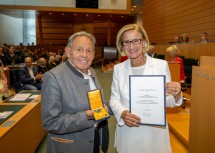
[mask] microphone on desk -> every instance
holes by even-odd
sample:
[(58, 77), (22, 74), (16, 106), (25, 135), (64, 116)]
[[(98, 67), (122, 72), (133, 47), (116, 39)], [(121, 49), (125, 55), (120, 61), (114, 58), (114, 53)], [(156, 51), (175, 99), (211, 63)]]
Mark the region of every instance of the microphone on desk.
[(183, 97), (183, 101), (189, 101), (192, 100), (185, 97)]
[(185, 101), (189, 101), (192, 100), (185, 97), (183, 97), (183, 101), (181, 106), (184, 110), (186, 106), (185, 105)]

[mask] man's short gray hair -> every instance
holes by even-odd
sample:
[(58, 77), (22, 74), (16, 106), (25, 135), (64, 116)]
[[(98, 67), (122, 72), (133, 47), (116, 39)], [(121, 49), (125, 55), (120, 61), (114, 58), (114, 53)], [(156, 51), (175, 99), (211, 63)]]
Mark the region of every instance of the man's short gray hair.
[(71, 47), (72, 47), (72, 44), (75, 37), (80, 36), (85, 36), (91, 39), (91, 40), (93, 44), (95, 49), (96, 40), (95, 37), (91, 34), (84, 31), (79, 31), (81, 32), (77, 32), (70, 36), (68, 40), (68, 46)]

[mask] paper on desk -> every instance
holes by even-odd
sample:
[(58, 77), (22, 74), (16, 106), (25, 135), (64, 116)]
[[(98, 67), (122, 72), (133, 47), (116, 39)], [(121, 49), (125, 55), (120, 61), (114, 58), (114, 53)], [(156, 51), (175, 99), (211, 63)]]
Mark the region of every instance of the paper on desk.
[(34, 99), (38, 97), (40, 95), (33, 95), (28, 98), (29, 99)]
[(19, 93), (21, 94), (16, 94), (14, 97), (9, 100), (10, 101), (24, 101), (32, 94), (28, 93)]
[(7, 117), (12, 113), (14, 112), (12, 111), (3, 111), (5, 112), (0, 112), (0, 120), (2, 118), (6, 118)]

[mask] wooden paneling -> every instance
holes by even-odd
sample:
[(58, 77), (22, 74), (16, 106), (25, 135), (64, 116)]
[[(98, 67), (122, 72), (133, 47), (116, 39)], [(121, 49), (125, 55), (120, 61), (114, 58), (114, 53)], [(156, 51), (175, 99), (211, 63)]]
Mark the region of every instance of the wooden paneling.
[[(101, 14), (100, 19), (95, 17), (98, 15), (94, 15), (94, 18), (89, 19), (82, 14), (77, 14), (75, 17), (74, 14), (66, 14), (63, 16), (60, 14), (53, 13), (52, 15), (47, 14), (47, 11), (37, 17), (37, 44), (40, 44), (49, 51), (57, 52), (57, 46), (61, 46), (62, 49), (67, 44), (69, 36), (74, 33), (80, 31), (86, 31), (94, 35), (96, 39), (96, 52), (94, 61), (98, 64), (102, 64), (96, 61), (102, 60), (102, 48), (107, 45), (111, 46), (115, 46), (117, 33), (121, 27), (129, 23), (133, 23), (134, 19), (132, 16), (122, 18), (121, 16), (117, 15), (110, 16)], [(89, 13), (89, 17), (93, 17), (93, 15)]]
[[(122, 17), (118, 15), (116, 16), (112, 15), (112, 17), (108, 18), (108, 15), (101, 15), (100, 18), (95, 18), (98, 16), (91, 14), (89, 14), (89, 18), (85, 16), (83, 15), (85, 14), (78, 14), (75, 16), (72, 14), (67, 14), (63, 15), (54, 13), (51, 15), (44, 12), (40, 15), (37, 18), (37, 44), (56, 44), (58, 45), (63, 43), (67, 43), (68, 37), (72, 34), (79, 31), (86, 31), (92, 34), (96, 37), (97, 42), (96, 45), (98, 46), (102, 46), (102, 47), (106, 45), (115, 46), (115, 41), (118, 30), (124, 25), (128, 23), (133, 23), (134, 19), (133, 17), (129, 16), (125, 18), (122, 18), (122, 20), (116, 20), (116, 17), (120, 19)], [(104, 21), (97, 21), (98, 19), (101, 20), (101, 18), (104, 18)], [(74, 20), (74, 18), (78, 18), (80, 20)]]
[(143, 11), (143, 25), (147, 32), (149, 36), (150, 42), (163, 44), (174, 41), (174, 35), (180, 35), (183, 33), (187, 33), (192, 41), (199, 42), (201, 33), (206, 32), (209, 34), (209, 39), (215, 39), (215, 20), (214, 22), (215, 14), (215, 1), (211, 0), (166, 0), (161, 1), (159, 0), (144, 0)]
[[(183, 44), (178, 44), (176, 45), (179, 49), (182, 56), (185, 56), (185, 58), (190, 58), (199, 59), (201, 55), (202, 56), (215, 56), (215, 44), (214, 42), (212, 43), (199, 43)], [(168, 52), (167, 54), (166, 49), (171, 45), (155, 45), (156, 49), (156, 51), (158, 54), (162, 54), (166, 55), (167, 58), (168, 56)]]

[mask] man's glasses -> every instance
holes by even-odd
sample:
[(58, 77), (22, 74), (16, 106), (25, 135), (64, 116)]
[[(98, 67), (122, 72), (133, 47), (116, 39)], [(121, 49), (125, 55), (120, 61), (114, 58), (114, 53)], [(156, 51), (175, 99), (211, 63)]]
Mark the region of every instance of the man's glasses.
[(132, 42), (134, 44), (132, 45), (137, 45), (141, 43), (142, 39), (135, 39), (131, 41), (125, 40), (127, 41), (122, 41), (122, 44), (125, 46), (130, 46)]

